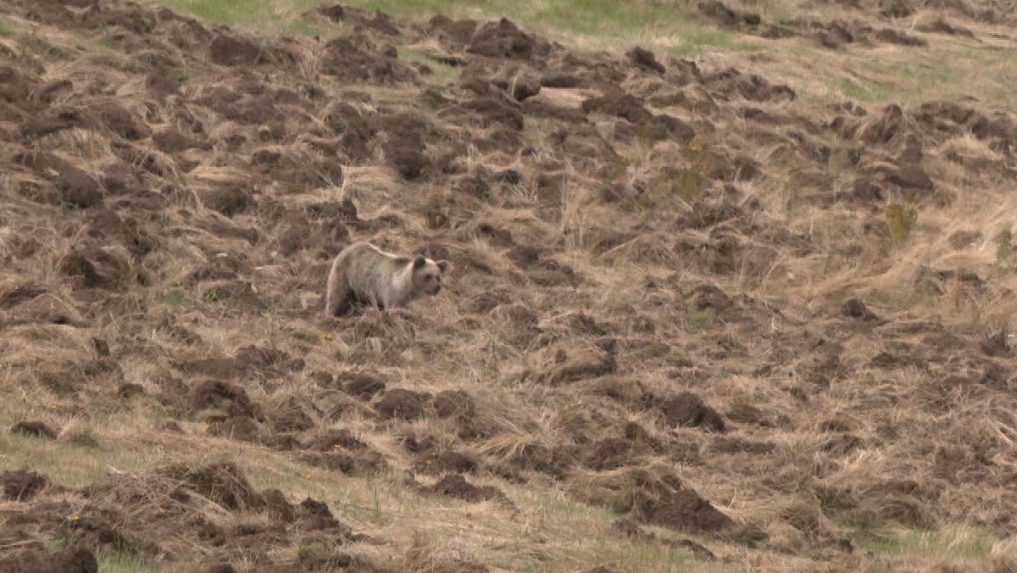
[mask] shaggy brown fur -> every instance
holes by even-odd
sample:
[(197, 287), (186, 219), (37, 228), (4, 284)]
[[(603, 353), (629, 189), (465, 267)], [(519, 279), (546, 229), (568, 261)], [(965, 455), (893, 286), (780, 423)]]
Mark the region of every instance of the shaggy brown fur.
[(422, 296), (434, 296), (440, 292), (443, 277), (451, 266), (446, 260), (436, 261), (420, 256), (414, 258), (388, 253), (369, 243), (357, 242), (344, 249), (334, 259), (328, 279), (326, 298), (326, 314), (331, 317), (345, 314), (351, 310), (354, 303), (369, 304), (380, 310), (385, 310), (402, 307)]

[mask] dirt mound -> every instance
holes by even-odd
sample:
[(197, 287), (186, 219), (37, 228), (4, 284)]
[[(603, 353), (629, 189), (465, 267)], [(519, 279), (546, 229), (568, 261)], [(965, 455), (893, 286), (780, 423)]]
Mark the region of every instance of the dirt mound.
[(643, 124), (652, 120), (654, 115), (644, 106), (641, 100), (630, 94), (616, 93), (587, 99), (582, 104), (582, 110), (587, 113), (600, 113), (623, 118), (633, 124)]
[(190, 400), (191, 410), (194, 414), (203, 413), (208, 416), (221, 416), (260, 417), (260, 409), (252, 402), (243, 388), (231, 383), (214, 380), (207, 380), (198, 384), (191, 392)]
[[(532, 528), (506, 545), (503, 528), (485, 529), (483, 553), (499, 564), (531, 559), (550, 569), (590, 569), (605, 541), (749, 560), (763, 569), (842, 570), (897, 565), (906, 557), (847, 554), (859, 524), (925, 527), (971, 525), (996, 535), (1012, 528), (1012, 389), (1017, 357), (1008, 328), (1016, 248), (1004, 182), (1013, 180), (1017, 119), (992, 91), (993, 73), (960, 86), (945, 58), (963, 47), (965, 60), (1011, 51), (1006, 6), (996, 1), (845, 0), (798, 8), (790, 19), (723, 0), (689, 5), (678, 35), (597, 51), (552, 42), (508, 19), (407, 21), (335, 4), (281, 17), (287, 34), (269, 35), (201, 23), (168, 10), (117, 0), (13, 0), (0, 8), (0, 321), (6, 380), (2, 398), (34, 419), (72, 422), (61, 433), (34, 421), (13, 426), (12, 447), (44, 450), (58, 462), (85, 446), (110, 473), (83, 490), (63, 490), (29, 469), (2, 473), (4, 548), (41, 563), (53, 539), (128, 553), (182, 570), (220, 565), (270, 571), (377, 570), (344, 521), (370, 523), (395, 555), (394, 569), (483, 570), (467, 559), (477, 539), (442, 545), (451, 525), (490, 500), (507, 507), (505, 482), (527, 485), (518, 512)], [(443, 294), (398, 313), (367, 312), (321, 322), (322, 285), (332, 256), (353, 240), (454, 262)], [(400, 502), (398, 469), (428, 477), (407, 487), (448, 513), (411, 541), (422, 508)], [(614, 528), (594, 527), (587, 512), (542, 500), (554, 490), (620, 514)], [(564, 559), (540, 540), (566, 520), (579, 541)], [(338, 497), (290, 502), (285, 495), (338, 489)], [(124, 463), (119, 449), (144, 446), (145, 456)], [(937, 96), (901, 91), (933, 82)], [(711, 549), (676, 536), (703, 535)], [(637, 5), (637, 20), (662, 8)], [(282, 488), (259, 493), (250, 482)]]
[[(795, 18), (781, 21), (779, 24), (766, 26), (759, 34), (770, 39), (800, 36), (812, 38), (821, 46), (833, 50), (842, 50), (851, 45), (869, 45), (884, 43), (910, 47), (925, 47), (929, 44), (924, 38), (912, 35), (895, 28), (878, 28), (858, 20), (833, 19), (828, 21), (809, 18)], [(891, 11), (904, 11), (904, 4), (898, 3), (893, 7), (887, 7)]]
[(853, 298), (846, 301), (841, 308), (841, 314), (846, 317), (867, 321), (878, 320), (878, 317), (859, 299)]
[(711, 503), (686, 486), (673, 474), (648, 471), (644, 469), (627, 469), (607, 474), (594, 476), (573, 482), (569, 487), (569, 493), (581, 501), (606, 507), (618, 513), (629, 514), (641, 522), (680, 531), (715, 534), (732, 530), (736, 526), (732, 519), (716, 509)]
[(168, 466), (159, 470), (157, 474), (180, 482), (187, 488), (230, 510), (242, 510), (257, 509), (264, 506), (264, 500), (256, 493), (236, 466), (230, 463), (211, 465), (199, 468), (191, 468), (181, 465)]
[(207, 431), (209, 435), (242, 441), (256, 443), (261, 440), (261, 430), (256, 420), (248, 416), (233, 416), (220, 420), (216, 420), (209, 424)]
[(636, 65), (661, 74), (666, 73), (666, 68), (658, 62), (655, 55), (650, 51), (640, 47), (636, 46), (626, 53), (630, 61)]
[(638, 501), (637, 513), (645, 522), (680, 530), (704, 532), (716, 531), (729, 528), (733, 523), (731, 519), (717, 510), (713, 506), (694, 491), (686, 489), (653, 500), (649, 499)]
[(416, 81), (417, 75), (415, 71), (399, 62), (391, 52), (387, 53), (376, 46), (369, 37), (362, 35), (352, 35), (333, 38), (324, 47), (324, 54), (320, 63), (322, 73), (332, 76), (341, 81), (348, 82), (364, 82), (387, 85)]
[(21, 153), (15, 157), (15, 163), (33, 170), (41, 176), (50, 181), (55, 187), (57, 194), (52, 197), (52, 202), (66, 204), (73, 207), (86, 209), (97, 206), (103, 202), (103, 198), (98, 181), (87, 173), (54, 154), (43, 152), (35, 153)]
[(451, 390), (440, 392), (434, 396), (433, 403), (436, 413), (439, 418), (462, 417), (471, 417), (475, 415), (476, 408), (474, 399), (466, 392), (462, 390)]
[(10, 429), (10, 433), (40, 438), (51, 439), (56, 439), (57, 435), (51, 428), (44, 423), (39, 421), (25, 421), (14, 424)]
[(510, 20), (503, 18), (496, 22), (492, 22), (482, 25), (473, 33), (469, 43), (466, 47), (467, 52), (485, 57), (528, 60), (533, 58), (546, 56), (551, 48), (547, 43), (522, 31)]
[(95, 547), (109, 547), (146, 556), (171, 554), (196, 546), (203, 547), (204, 562), (247, 562), (253, 559), (267, 567), (278, 561), (268, 557), (271, 551), (317, 539), (324, 533), (340, 544), (360, 538), (334, 517), (326, 504), (309, 498), (294, 507), (278, 489), (257, 493), (234, 464), (222, 463), (193, 468), (181, 464), (164, 467), (143, 475), (122, 474), (109, 476), (80, 492), (88, 503), (65, 528), (72, 539)]
[(336, 376), (334, 383), (342, 387), (344, 391), (361, 400), (368, 401), (378, 394), (384, 391), (386, 387), (385, 382), (380, 378), (372, 374), (363, 372), (344, 372)]
[(284, 433), (303, 432), (311, 429), (315, 427), (315, 422), (307, 412), (311, 409), (305, 406), (302, 401), (290, 396), (283, 403), (274, 405), (268, 417), (269, 423), (274, 430), (279, 433)]
[(615, 346), (608, 342), (599, 345), (595, 344), (585, 347), (577, 347), (567, 344), (553, 345), (534, 354), (531, 361), (535, 364), (530, 374), (538, 383), (554, 386), (573, 383), (577, 381), (601, 376), (612, 373), (616, 370)]
[(0, 487), (5, 498), (14, 501), (21, 501), (30, 499), (49, 485), (48, 479), (43, 475), (35, 472), (24, 470), (18, 470), (16, 471), (6, 471), (0, 474)]
[(974, 33), (969, 29), (959, 25), (951, 23), (943, 18), (938, 18), (927, 23), (921, 24), (915, 28), (919, 31), (929, 33), (936, 33), (974, 38)]
[(683, 392), (675, 396), (666, 398), (659, 398), (651, 400), (660, 411), (668, 425), (674, 427), (695, 427), (716, 432), (726, 432), (726, 425), (722, 416), (715, 410), (709, 406), (698, 396), (690, 392)]
[(288, 375), (303, 370), (305, 365), (304, 361), (298, 358), (293, 358), (285, 352), (280, 350), (253, 345), (247, 345), (238, 349), (233, 358), (249, 372), (267, 377)]
[(505, 503), (511, 503), (502, 491), (492, 486), (476, 486), (468, 482), (463, 475), (453, 474), (444, 477), (436, 483), (430, 486), (423, 487), (422, 491), (429, 494), (453, 498), (473, 503), (485, 501), (497, 501)]
[(223, 34), (219, 34), (214, 37), (209, 47), (211, 61), (216, 64), (226, 66), (248, 66), (257, 64), (262, 61), (262, 50), (255, 42), (242, 38)]
[(95, 555), (87, 549), (81, 548), (77, 549), (66, 549), (52, 553), (30, 550), (14, 557), (0, 558), (0, 571), (15, 573), (98, 573), (99, 567)]
[(424, 416), (431, 396), (425, 393), (421, 393), (403, 389), (393, 389), (385, 392), (375, 405), (375, 409), (382, 417), (406, 420), (414, 420)]
[(70, 278), (74, 287), (81, 289), (125, 290), (131, 282), (129, 261), (115, 253), (95, 248), (84, 250), (72, 251), (61, 262), (58, 269), (61, 274)]
[(432, 475), (440, 475), (450, 473), (462, 474), (467, 473), (472, 473), (477, 469), (478, 465), (476, 461), (469, 456), (455, 451), (443, 451), (441, 452), (434, 452), (427, 455), (414, 465), (414, 470), (420, 473)]
[(23, 303), (30, 301), (47, 292), (46, 288), (30, 283), (26, 284), (21, 284), (11, 285), (5, 288), (0, 296), (0, 309), (9, 310)]
[(732, 28), (736, 28), (743, 25), (754, 26), (761, 24), (761, 19), (758, 14), (737, 12), (718, 0), (702, 0), (697, 6), (700, 13), (709, 18), (715, 21), (722, 26)]
[(584, 454), (584, 464), (592, 470), (603, 471), (621, 468), (630, 465), (636, 465), (639, 458), (644, 455), (652, 453), (652, 448), (635, 440), (627, 438), (609, 438), (593, 443)]
[(325, 503), (308, 497), (299, 504), (296, 510), (296, 524), (301, 528), (310, 531), (333, 531), (344, 537), (350, 537), (351, 533), (349, 528), (338, 521)]

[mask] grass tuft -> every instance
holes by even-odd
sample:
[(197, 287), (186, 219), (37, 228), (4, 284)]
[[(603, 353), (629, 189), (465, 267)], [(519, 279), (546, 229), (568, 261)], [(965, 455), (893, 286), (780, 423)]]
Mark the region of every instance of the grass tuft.
[(162, 570), (155, 567), (142, 557), (135, 554), (115, 551), (101, 551), (95, 556), (99, 567), (98, 569), (99, 573), (156, 573)]
[(968, 561), (973, 562), (985, 560), (991, 555), (993, 547), (997, 540), (989, 533), (976, 528), (963, 526), (946, 528), (938, 531), (916, 530), (893, 530), (870, 526), (852, 530), (852, 538), (861, 549), (890, 556), (955, 563)]
[(895, 243), (905, 243), (910, 236), (917, 222), (918, 216), (918, 210), (912, 205), (892, 204), (886, 208), (885, 214), (888, 228), (891, 236)]
[(879, 103), (891, 100), (894, 93), (892, 89), (880, 83), (872, 81), (855, 81), (848, 79), (841, 79), (837, 84), (838, 90), (846, 97), (866, 103)]

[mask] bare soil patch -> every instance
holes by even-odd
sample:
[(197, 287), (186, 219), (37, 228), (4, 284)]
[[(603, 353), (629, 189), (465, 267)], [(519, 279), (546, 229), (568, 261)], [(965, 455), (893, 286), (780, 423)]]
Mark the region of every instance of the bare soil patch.
[[(749, 40), (743, 49), (686, 58), (664, 41), (597, 51), (550, 39), (506, 18), (409, 21), (334, 3), (299, 15), (297, 33), (270, 35), (203, 22), (146, 4), (14, 0), (0, 6), (0, 318), (5, 440), (19, 464), (0, 473), (2, 539), (0, 568), (41, 572), (44, 563), (93, 572), (108, 550), (124, 551), (177, 569), (482, 571), (524, 556), (548, 568), (589, 569), (632, 544), (721, 563), (750, 561), (764, 570), (849, 570), (900, 566), (907, 559), (853, 550), (856, 523), (908, 528), (973, 527), (995, 541), (1014, 535), (1012, 389), (1017, 365), (1011, 330), (1014, 254), (1011, 181), (1017, 173), (1017, 116), (987, 93), (953, 98), (960, 79), (929, 63), (949, 53), (1002, 75), (1014, 45), (1011, 14), (992, 2), (851, 1), (817, 5), (785, 18), (738, 3), (705, 1), (691, 8), (704, 41)], [(362, 309), (335, 320), (320, 316), (329, 261), (344, 245), (361, 240), (454, 263), (442, 294), (394, 315)], [(928, 91), (890, 102), (886, 78), (898, 74)], [(955, 566), (949, 558), (921, 556), (919, 567)]]

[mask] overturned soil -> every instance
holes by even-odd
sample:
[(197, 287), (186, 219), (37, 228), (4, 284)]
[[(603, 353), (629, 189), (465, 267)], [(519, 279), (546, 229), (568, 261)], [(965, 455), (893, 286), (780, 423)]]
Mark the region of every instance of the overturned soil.
[[(20, 466), (0, 467), (0, 571), (91, 570), (111, 550), (195, 571), (488, 571), (523, 554), (576, 564), (570, 544), (640, 543), (683, 552), (700, 561), (751, 562), (766, 570), (866, 570), (890, 565), (853, 543), (851, 523), (929, 529), (965, 524), (1000, 539), (1016, 535), (1014, 351), (1014, 205), (1005, 192), (1017, 173), (1017, 116), (1004, 106), (977, 98), (881, 104), (815, 97), (804, 82), (764, 73), (765, 55), (688, 59), (640, 46), (593, 52), (552, 41), (507, 19), (399, 21), (385, 15), (332, 4), (299, 16), (317, 35), (258, 35), (127, 1), (14, 0), (0, 5), (0, 348), (4, 358), (2, 464), (9, 444)], [(855, 17), (771, 19), (739, 6), (708, 0), (694, 7), (701, 24), (772, 45), (801, 40), (813, 49), (861, 58), (881, 50), (934, 50), (942, 41), (986, 42), (1013, 56), (1012, 14), (988, 3), (835, 2)], [(332, 256), (359, 239), (398, 253), (451, 261), (442, 292), (392, 314), (363, 309), (341, 318), (323, 316), (325, 281)], [(421, 532), (444, 537), (458, 518), (510, 523), (513, 531), (474, 533), (475, 553), (442, 542), (422, 550)], [(99, 457), (88, 486), (33, 465), (60, 455)], [(540, 530), (559, 511), (612, 517), (588, 533)], [(146, 452), (121, 470), (114, 453)], [(921, 26), (899, 25), (918, 13)]]

